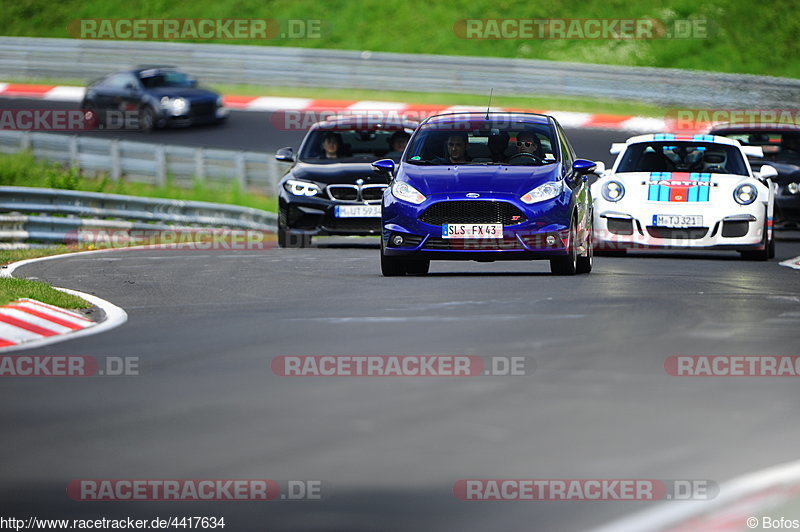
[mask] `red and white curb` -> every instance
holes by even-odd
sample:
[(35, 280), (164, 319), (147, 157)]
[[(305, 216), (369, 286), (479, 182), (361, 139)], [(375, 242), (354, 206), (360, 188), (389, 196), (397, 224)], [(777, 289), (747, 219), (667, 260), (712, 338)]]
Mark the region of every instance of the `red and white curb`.
[[(404, 114), (419, 118), (432, 114), (455, 112), (482, 111), (487, 108), (478, 106), (453, 106), (365, 100), (360, 101), (278, 97), (264, 97), (227, 95), (223, 97), (226, 107), (237, 110), (246, 111), (330, 113), (364, 111)], [(614, 130), (645, 133), (666, 132), (704, 132), (710, 124), (696, 122), (687, 129), (683, 124), (679, 130), (677, 121), (672, 119), (623, 115), (603, 114), (533, 109), (509, 108), (495, 107), (495, 111), (535, 112), (554, 116), (565, 128), (584, 128)], [(0, 97), (23, 98), (31, 98), (57, 101), (80, 102), (85, 94), (85, 87), (0, 83)]]
[[(769, 516), (768, 512), (773, 511), (790, 503), (795, 504), (800, 493), (800, 461), (794, 461), (744, 475), (721, 485), (718, 497), (705, 501), (677, 501), (667, 502), (593, 530), (590, 532), (692, 532), (699, 531), (736, 532), (756, 528), (761, 529), (761, 517)], [(775, 518), (779, 518), (781, 512), (776, 512)]]
[[(81, 292), (64, 288), (54, 287), (52, 288), (79, 297), (104, 311), (105, 319), (100, 322), (94, 322), (77, 313), (30, 299), (21, 299), (0, 307), (0, 352), (38, 347), (106, 331), (127, 322), (127, 313), (121, 308), (101, 298)], [(52, 260), (87, 253), (97, 253), (95, 251), (56, 255), (19, 261), (2, 267), (0, 277), (11, 277), (14, 270), (24, 265), (45, 260)]]
[(779, 265), (787, 267), (794, 269), (800, 270), (800, 256), (790, 259), (786, 260), (779, 263)]
[(20, 299), (0, 307), (0, 347), (14, 347), (33, 341), (81, 330), (96, 324), (77, 313), (69, 311), (31, 299)]

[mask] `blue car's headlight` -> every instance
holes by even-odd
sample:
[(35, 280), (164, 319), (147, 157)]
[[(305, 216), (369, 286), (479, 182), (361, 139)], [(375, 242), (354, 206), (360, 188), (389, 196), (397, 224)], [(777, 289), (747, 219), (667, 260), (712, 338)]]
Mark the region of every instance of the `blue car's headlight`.
[(748, 183), (737, 186), (733, 195), (736, 202), (742, 205), (750, 205), (758, 198), (758, 192), (756, 187)]
[(311, 182), (289, 179), (284, 184), (284, 188), (290, 193), (297, 196), (314, 196), (322, 192), (319, 186)]
[(531, 190), (521, 197), (521, 201), (527, 204), (532, 204), (552, 199), (558, 197), (563, 192), (564, 186), (563, 180), (545, 183)]
[(394, 196), (399, 199), (405, 201), (415, 204), (419, 204), (425, 201), (426, 197), (408, 183), (404, 182), (396, 182), (391, 186), (391, 191)]
[(604, 199), (611, 202), (616, 202), (620, 201), (623, 197), (625, 193), (624, 186), (620, 182), (616, 181), (609, 181), (603, 185), (601, 189), (601, 193)]

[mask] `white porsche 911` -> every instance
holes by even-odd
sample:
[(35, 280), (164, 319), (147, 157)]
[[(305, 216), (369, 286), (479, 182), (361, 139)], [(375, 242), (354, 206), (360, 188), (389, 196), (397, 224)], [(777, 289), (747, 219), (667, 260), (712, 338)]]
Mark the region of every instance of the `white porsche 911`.
[(749, 165), (747, 155), (758, 156), (759, 147), (743, 147), (736, 141), (725, 137), (706, 135), (651, 134), (633, 137), (622, 143), (612, 144), (611, 153), (618, 156), (611, 170), (607, 171), (592, 185), (595, 249), (612, 254), (624, 254), (627, 249), (667, 248), (737, 250), (745, 259), (766, 260), (774, 256), (774, 242), (772, 232), (774, 188), (771, 178), (777, 175), (776, 169), (768, 165), (761, 166), (757, 174)]

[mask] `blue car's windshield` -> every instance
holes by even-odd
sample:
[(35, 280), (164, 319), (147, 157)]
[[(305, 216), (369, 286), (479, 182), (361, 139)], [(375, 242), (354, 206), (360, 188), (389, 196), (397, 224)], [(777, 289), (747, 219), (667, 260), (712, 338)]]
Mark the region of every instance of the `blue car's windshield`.
[(531, 165), (538, 166), (555, 163), (558, 159), (558, 153), (549, 124), (509, 122), (502, 124), (462, 124), (456, 123), (448, 124), (436, 123), (423, 125), (414, 136), (404, 158), (405, 162), (417, 165)]

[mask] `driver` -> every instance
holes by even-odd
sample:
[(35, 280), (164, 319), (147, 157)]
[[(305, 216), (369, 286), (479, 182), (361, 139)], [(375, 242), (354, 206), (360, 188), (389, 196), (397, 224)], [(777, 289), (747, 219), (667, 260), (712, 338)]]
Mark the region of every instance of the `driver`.
[(518, 149), (518, 153), (520, 154), (524, 153), (532, 155), (538, 159), (541, 148), (541, 146), (537, 136), (532, 131), (523, 131), (518, 133), (516, 139), (516, 144)]

